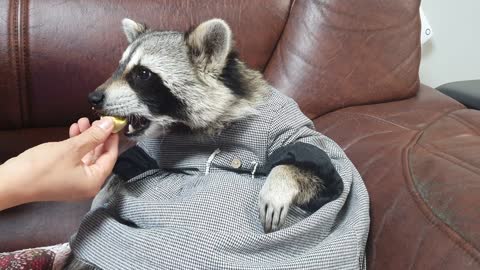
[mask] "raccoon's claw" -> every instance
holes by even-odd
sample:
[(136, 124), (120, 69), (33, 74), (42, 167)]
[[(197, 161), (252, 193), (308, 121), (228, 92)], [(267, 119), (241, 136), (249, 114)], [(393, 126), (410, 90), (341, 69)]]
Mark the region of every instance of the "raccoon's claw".
[(295, 180), (287, 176), (284, 171), (284, 167), (279, 166), (274, 168), (269, 175), (259, 194), (259, 214), (262, 225), (266, 233), (276, 231), (281, 228), (284, 223), (289, 210), (290, 206), (299, 192)]
[(277, 231), (284, 224), (286, 216), (287, 216), (289, 208), (289, 204), (274, 204), (260, 201), (260, 220), (264, 229), (264, 232), (267, 233)]

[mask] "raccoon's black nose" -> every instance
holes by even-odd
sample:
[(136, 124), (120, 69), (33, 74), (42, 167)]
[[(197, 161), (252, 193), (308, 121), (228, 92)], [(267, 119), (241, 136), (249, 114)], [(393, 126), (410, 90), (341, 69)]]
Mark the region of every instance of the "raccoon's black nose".
[(101, 106), (104, 100), (104, 93), (99, 91), (93, 91), (88, 95), (88, 99), (91, 105), (97, 107)]

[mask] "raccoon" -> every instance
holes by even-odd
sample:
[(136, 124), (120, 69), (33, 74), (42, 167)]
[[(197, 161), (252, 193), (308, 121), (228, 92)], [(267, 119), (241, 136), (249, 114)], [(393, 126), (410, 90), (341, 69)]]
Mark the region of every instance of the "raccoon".
[[(204, 22), (184, 33), (171, 31), (153, 31), (141, 23), (126, 18), (122, 20), (123, 30), (130, 44), (122, 55), (118, 68), (111, 77), (88, 96), (89, 101), (96, 111), (103, 115), (124, 117), (129, 121), (124, 133), (128, 138), (138, 141), (144, 138), (161, 136), (167, 133), (183, 132), (188, 131), (203, 137), (220, 133), (232, 123), (255, 113), (255, 108), (268, 93), (270, 87), (259, 72), (249, 68), (239, 59), (234, 47), (231, 28), (222, 19), (212, 19)], [(306, 205), (319, 196), (324, 187), (324, 181), (311, 170), (292, 164), (283, 164), (272, 168), (259, 194), (258, 204), (260, 221), (266, 233), (272, 232), (281, 228), (292, 204)], [(96, 269), (91, 265), (87, 265), (70, 256), (66, 269)], [(115, 180), (111, 180), (108, 185), (110, 190), (114, 190)], [(97, 196), (95, 204), (99, 204), (99, 197), (107, 197), (108, 193)]]

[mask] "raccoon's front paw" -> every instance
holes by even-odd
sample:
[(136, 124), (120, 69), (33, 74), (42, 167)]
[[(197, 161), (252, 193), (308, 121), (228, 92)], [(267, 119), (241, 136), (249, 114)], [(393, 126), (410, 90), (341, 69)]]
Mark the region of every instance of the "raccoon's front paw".
[(261, 190), (259, 196), (259, 206), (260, 220), (266, 233), (278, 230), (284, 223), (290, 206), (299, 192), (298, 184), (291, 175), (288, 165), (281, 165), (273, 168)]

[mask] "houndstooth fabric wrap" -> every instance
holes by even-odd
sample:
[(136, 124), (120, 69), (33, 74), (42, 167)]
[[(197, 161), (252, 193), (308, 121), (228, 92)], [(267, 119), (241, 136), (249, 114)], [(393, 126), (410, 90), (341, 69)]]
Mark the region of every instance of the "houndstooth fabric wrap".
[[(129, 180), (102, 206), (89, 212), (82, 222), (78, 232), (71, 240), (71, 249), (78, 258), (92, 263), (103, 269), (365, 269), (365, 249), (369, 228), (369, 197), (361, 176), (339, 146), (330, 139), (314, 130), (313, 124), (300, 110), (297, 104), (290, 98), (272, 89), (268, 96), (257, 108), (257, 113), (234, 123), (218, 135), (200, 138), (190, 135), (167, 135), (161, 138), (142, 141), (138, 144), (158, 163), (160, 168), (147, 171)], [(344, 189), (339, 198), (326, 204), (312, 214), (295, 206), (290, 208), (285, 225), (277, 232), (265, 234), (259, 220), (258, 195), (267, 177), (253, 173), (264, 164), (268, 156), (278, 148), (296, 142), (304, 142), (320, 148), (328, 154), (344, 183)]]

